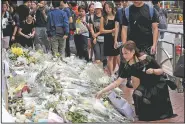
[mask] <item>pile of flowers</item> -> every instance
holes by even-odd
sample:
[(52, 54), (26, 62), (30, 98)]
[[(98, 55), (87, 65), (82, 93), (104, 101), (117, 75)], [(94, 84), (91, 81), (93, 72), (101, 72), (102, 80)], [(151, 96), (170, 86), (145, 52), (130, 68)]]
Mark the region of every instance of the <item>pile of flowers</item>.
[[(75, 123), (90, 122), (130, 122), (116, 110), (114, 108), (109, 102), (106, 98), (106, 96), (102, 99), (98, 101), (94, 98), (96, 92), (102, 88), (110, 83), (110, 78), (104, 74), (103, 70), (97, 66), (93, 64), (86, 64), (85, 61), (79, 59), (72, 55), (72, 56), (68, 58), (53, 60), (51, 55), (42, 53), (42, 51), (37, 51), (30, 49), (26, 49), (18, 46), (14, 46), (8, 53), (9, 54), (10, 62), (13, 66), (17, 64), (16, 61), (23, 62), (25, 64), (19, 66), (24, 68), (12, 68), (11, 73), (8, 80), (9, 90), (9, 113), (15, 118), (16, 122), (51, 122), (51, 120), (54, 122), (71, 122)], [(36, 63), (30, 67), (30, 63)], [(26, 63), (22, 61), (26, 59)], [(23, 66), (26, 64), (29, 66)]]
[(15, 66), (27, 65), (34, 64), (35, 64), (40, 61), (38, 60), (41, 59), (42, 54), (43, 56), (43, 52), (42, 50), (34, 51), (33, 49), (29, 49), (23, 48), (20, 44), (16, 43), (14, 44), (13, 44), (11, 48), (8, 52), (9, 58), (13, 63), (14, 61)]

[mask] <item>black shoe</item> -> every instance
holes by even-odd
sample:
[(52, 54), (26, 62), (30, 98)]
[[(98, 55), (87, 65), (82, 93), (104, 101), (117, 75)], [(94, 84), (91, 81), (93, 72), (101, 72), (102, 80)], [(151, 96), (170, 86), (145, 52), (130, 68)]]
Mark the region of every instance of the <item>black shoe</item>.
[(126, 86), (129, 88), (133, 88), (131, 81), (132, 80), (127, 80), (127, 82)]

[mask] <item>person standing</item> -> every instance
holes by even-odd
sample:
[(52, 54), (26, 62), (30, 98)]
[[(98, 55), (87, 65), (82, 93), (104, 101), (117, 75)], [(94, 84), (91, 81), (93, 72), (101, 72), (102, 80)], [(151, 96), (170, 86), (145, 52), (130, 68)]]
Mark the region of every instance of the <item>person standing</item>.
[(36, 24), (35, 32), (36, 30), (35, 39), (35, 43), (36, 49), (40, 49), (39, 46), (41, 46), (44, 50), (45, 53), (49, 52), (50, 50), (51, 52), (51, 48), (50, 41), (48, 41), (46, 32), (47, 16), (48, 11), (45, 7), (45, 2), (44, 0), (40, 0), (37, 5), (38, 7), (36, 13), (36, 21), (35, 26)]
[(54, 9), (53, 9), (48, 13), (47, 24), (47, 33), (49, 38), (51, 42), (52, 48), (52, 53), (55, 58), (59, 52), (60, 56), (60, 57), (64, 58), (65, 56), (65, 52), (66, 40), (69, 34), (69, 19), (66, 13), (62, 10), (60, 10), (60, 1), (52, 1), (52, 6), (53, 4)]
[[(115, 31), (114, 44), (114, 48), (118, 48), (119, 47), (120, 51), (120, 55), (117, 60), (118, 60), (117, 62), (119, 66), (119, 67), (118, 71), (116, 75), (118, 74), (118, 75), (120, 74), (120, 70), (124, 64), (120, 64), (120, 63), (124, 63), (125, 62), (122, 54), (122, 46), (123, 48), (122, 44), (120, 47), (117, 45), (120, 43), (124, 44), (122, 42), (121, 36), (122, 28), (122, 22), (123, 14), (125, 10), (126, 7), (128, 7), (128, 1), (123, 1), (121, 2), (122, 8), (121, 7), (117, 9), (117, 12), (115, 18)], [(131, 82), (131, 78), (129, 78), (128, 77), (126, 86), (129, 88), (133, 88)]]
[[(143, 53), (143, 52), (153, 56), (154, 57), (156, 50), (158, 38), (158, 28), (159, 18), (157, 10), (152, 7), (152, 8), (148, 5), (146, 4), (142, 1), (134, 1), (133, 4), (125, 9), (125, 13), (123, 14), (122, 27), (122, 42), (125, 43), (126, 43), (127, 39), (135, 42), (137, 47), (138, 47), (139, 51)], [(127, 36), (128, 26), (129, 27), (128, 38)]]
[[(158, 0), (153, 1), (155, 0), (153, 0), (152, 3), (153, 3), (153, 7), (158, 11), (159, 15), (159, 29), (166, 30), (167, 30), (168, 25), (167, 22), (167, 11), (165, 9), (161, 8), (160, 7), (160, 1)], [(159, 31), (160, 33), (160, 38), (163, 39), (164, 37), (164, 33), (166, 32)]]
[[(65, 11), (68, 17), (69, 21), (69, 27), (70, 29), (70, 25), (73, 23), (73, 19), (72, 16), (71, 11), (66, 0), (64, 0), (60, 2), (60, 6), (63, 11)], [(71, 36), (69, 32), (69, 35), (66, 40), (66, 46), (65, 50), (66, 54), (66, 57), (70, 57), (71, 54), (70, 49), (70, 44), (69, 40)]]
[[(93, 21), (94, 17), (94, 11), (95, 13), (94, 3), (90, 3), (88, 7), (88, 13), (86, 14), (86, 18), (88, 26), (90, 26), (90, 19), (92, 19)], [(91, 30), (89, 30), (88, 45), (88, 49), (89, 57), (90, 61), (92, 61), (93, 53), (93, 49), (92, 38), (92, 34)]]
[(90, 18), (90, 22), (89, 20), (91, 30), (93, 43), (95, 45), (93, 45), (95, 56), (95, 62), (98, 64), (102, 62), (103, 62), (104, 58), (104, 35), (100, 34), (100, 20), (102, 16), (102, 10), (103, 8), (101, 3), (100, 2), (96, 2), (94, 6), (95, 10), (95, 13), (93, 17), (94, 18)]
[(114, 39), (115, 27), (115, 23), (114, 18), (115, 20), (115, 13), (116, 15), (114, 5), (112, 2), (106, 2), (104, 5), (103, 10), (104, 14), (102, 18), (101, 16), (100, 25), (100, 33), (104, 35), (104, 56), (107, 56), (108, 62), (107, 60), (108, 64), (109, 76), (111, 76), (112, 80), (115, 78), (114, 71), (115, 67), (114, 69), (114, 64), (116, 64), (114, 60), (115, 59), (117, 59), (117, 57), (119, 54), (119, 49), (115, 49), (114, 46)]
[[(82, 5), (78, 7), (79, 14), (78, 18), (76, 22), (76, 28), (75, 43), (78, 54), (80, 59), (86, 58), (85, 59), (88, 63), (89, 61), (88, 46), (89, 28), (89, 27), (87, 23), (86, 17), (86, 13), (85, 11), (86, 9), (84, 5)], [(79, 26), (81, 27), (78, 27)]]
[(8, 12), (8, 4), (4, 2), (2, 4), (2, 36), (3, 34), (2, 43), (2, 48), (8, 49), (9, 47), (10, 38), (12, 35), (12, 22), (13, 22), (11, 14)]

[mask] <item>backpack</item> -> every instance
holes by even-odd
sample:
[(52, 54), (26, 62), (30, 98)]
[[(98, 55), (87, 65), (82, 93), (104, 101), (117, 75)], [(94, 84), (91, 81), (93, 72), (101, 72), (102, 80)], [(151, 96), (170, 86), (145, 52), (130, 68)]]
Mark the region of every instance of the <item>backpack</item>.
[[(125, 8), (125, 15), (128, 22), (129, 22), (129, 17), (130, 11), (129, 13), (130, 7), (131, 6), (129, 6)], [(154, 10), (153, 6), (148, 6), (150, 5), (146, 4), (149, 8), (150, 18), (152, 19), (153, 18)], [(124, 11), (124, 10), (123, 9), (123, 11)]]
[(75, 29), (76, 31), (76, 23), (77, 17), (75, 12), (71, 9), (70, 8), (72, 17), (73, 20), (73, 22), (74, 23), (70, 24), (70, 30), (74, 31)]
[(160, 9), (159, 12), (159, 29), (167, 29), (167, 19), (165, 15), (165, 10), (164, 9)]

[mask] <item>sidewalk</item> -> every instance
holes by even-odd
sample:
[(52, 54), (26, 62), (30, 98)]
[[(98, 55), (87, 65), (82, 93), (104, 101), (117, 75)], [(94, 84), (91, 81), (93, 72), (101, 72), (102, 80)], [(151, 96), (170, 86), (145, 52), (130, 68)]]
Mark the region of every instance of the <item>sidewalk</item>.
[[(170, 98), (172, 103), (174, 114), (176, 114), (178, 115), (173, 118), (167, 119), (156, 121), (148, 121), (150, 122), (144, 121), (139, 121), (135, 122), (135, 123), (139, 122), (137, 123), (151, 123), (149, 122), (156, 123), (169, 123), (173, 122), (182, 123), (184, 122), (184, 99), (185, 101), (184, 97), (184, 93), (179, 93), (176, 91), (169, 90), (170, 92)], [(124, 98), (131, 104), (133, 104), (132, 95), (133, 90), (125, 87), (124, 89), (125, 91), (123, 95)]]

